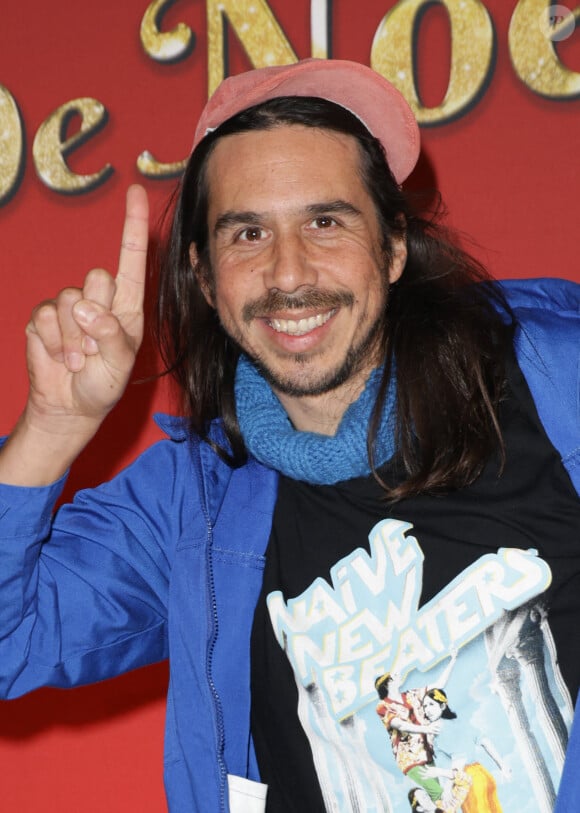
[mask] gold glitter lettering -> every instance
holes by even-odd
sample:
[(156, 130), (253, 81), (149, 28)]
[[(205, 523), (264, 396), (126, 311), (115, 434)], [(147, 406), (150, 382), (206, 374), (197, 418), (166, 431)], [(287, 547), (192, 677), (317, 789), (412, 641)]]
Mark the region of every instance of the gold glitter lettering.
[(265, 0), (207, 0), (208, 54), (208, 93), (210, 97), (225, 76), (227, 57), (224, 16), (233, 28), (241, 44), (254, 67), (290, 64), (297, 61), (297, 57), (270, 8)]
[(383, 18), (376, 32), (371, 49), (371, 66), (396, 86), (403, 94), (412, 108), (420, 124), (427, 125), (441, 124), (465, 112), (475, 102), (483, 88), (491, 68), (493, 51), (493, 26), (488, 12), (480, 0), (436, 0), (447, 10), (451, 32), (451, 67), (447, 90), (441, 104), (431, 108), (425, 107), (420, 100), (417, 90), (413, 56), (416, 45), (416, 34), (421, 15), (434, 0), (400, 0)]
[(137, 161), (137, 167), (140, 173), (148, 178), (157, 179), (167, 179), (177, 177), (182, 173), (185, 167), (187, 159), (171, 163), (160, 163), (150, 152), (146, 150), (139, 155)]
[[(514, 10), (509, 27), (508, 36), (509, 48), (513, 66), (517, 75), (526, 86), (537, 93), (550, 98), (565, 99), (580, 96), (580, 73), (570, 70), (561, 63), (553, 42), (558, 40), (557, 24), (567, 26), (572, 20), (550, 20), (549, 13), (550, 3), (546, 0), (520, 0)], [(573, 10), (569, 9), (577, 23), (580, 18), (580, 5)]]
[(171, 31), (164, 32), (160, 30), (163, 15), (176, 0), (156, 0), (149, 5), (142, 19), (140, 30), (140, 38), (143, 47), (148, 56), (159, 62), (174, 62), (184, 58), (190, 53), (195, 44), (195, 37), (189, 26), (181, 22)]
[[(114, 170), (109, 163), (97, 172), (89, 175), (80, 175), (71, 171), (66, 162), (66, 156), (87, 141), (90, 137), (103, 128), (107, 120), (107, 111), (100, 102), (92, 98), (80, 98), (65, 103), (51, 114), (38, 130), (33, 143), (33, 157), (37, 173), (42, 181), (52, 190), (67, 194), (77, 194), (87, 192), (104, 182)], [(72, 119), (80, 116), (80, 126), (77, 132), (67, 138), (67, 130)]]
[(24, 167), (24, 145), (23, 128), (18, 107), (16, 101), (7, 89), (0, 84), (0, 205), (8, 201), (15, 192)]

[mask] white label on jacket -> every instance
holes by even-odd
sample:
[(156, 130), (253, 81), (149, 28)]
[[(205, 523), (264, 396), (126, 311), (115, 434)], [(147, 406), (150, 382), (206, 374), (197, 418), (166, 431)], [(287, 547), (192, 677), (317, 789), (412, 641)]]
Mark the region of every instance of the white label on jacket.
[(229, 797), (230, 813), (264, 813), (267, 790), (267, 785), (241, 777), (229, 774), (228, 779)]

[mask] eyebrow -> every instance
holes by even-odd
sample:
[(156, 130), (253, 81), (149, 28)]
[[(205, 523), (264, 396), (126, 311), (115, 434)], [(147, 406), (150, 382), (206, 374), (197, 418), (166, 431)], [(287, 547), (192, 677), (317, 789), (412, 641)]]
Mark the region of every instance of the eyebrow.
[(217, 217), (214, 227), (214, 234), (232, 227), (244, 224), (249, 225), (257, 224), (263, 220), (263, 216), (256, 212), (248, 211), (228, 211)]
[[(215, 234), (233, 227), (241, 225), (258, 225), (264, 221), (266, 215), (253, 211), (235, 211), (226, 211), (217, 218), (213, 230)], [(350, 203), (341, 199), (337, 199), (308, 205), (305, 210), (308, 215), (314, 217), (326, 214), (342, 214), (346, 215), (357, 216), (361, 214), (360, 210)]]
[(306, 211), (313, 216), (327, 214), (340, 214), (357, 216), (361, 214), (360, 210), (352, 204), (341, 199), (313, 204), (306, 207)]

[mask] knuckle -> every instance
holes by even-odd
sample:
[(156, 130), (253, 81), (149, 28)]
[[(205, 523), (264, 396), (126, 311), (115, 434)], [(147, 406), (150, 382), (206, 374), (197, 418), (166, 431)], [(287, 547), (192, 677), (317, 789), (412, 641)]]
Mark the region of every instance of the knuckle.
[(56, 302), (58, 307), (69, 307), (81, 297), (81, 293), (80, 289), (73, 287), (66, 287), (59, 292)]
[(89, 271), (86, 276), (84, 282), (84, 289), (88, 286), (98, 285), (99, 286), (112, 284), (113, 280), (110, 274), (105, 269), (99, 268), (94, 268)]
[(147, 246), (144, 246), (142, 241), (138, 235), (128, 234), (123, 238), (121, 245), (122, 248), (129, 252), (133, 252), (143, 254), (147, 254)]
[(104, 311), (96, 314), (90, 326), (90, 333), (88, 328), (85, 328), (88, 334), (99, 341), (113, 338), (120, 332), (120, 326), (116, 318), (108, 311)]
[(115, 290), (115, 280), (106, 270), (99, 268), (91, 270), (85, 278), (82, 295), (84, 299), (108, 306), (111, 302), (113, 298)]
[(29, 326), (35, 326), (39, 324), (44, 324), (53, 320), (56, 315), (56, 306), (54, 300), (46, 300), (38, 304), (33, 310), (29, 322)]
[(102, 318), (100, 327), (100, 331), (102, 338), (107, 339), (115, 338), (121, 331), (120, 326), (116, 318), (110, 314), (105, 314)]

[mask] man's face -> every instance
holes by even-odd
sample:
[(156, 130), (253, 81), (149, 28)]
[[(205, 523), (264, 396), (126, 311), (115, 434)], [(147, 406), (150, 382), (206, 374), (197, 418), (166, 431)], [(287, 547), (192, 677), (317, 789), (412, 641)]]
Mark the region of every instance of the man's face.
[(400, 275), (405, 259), (404, 245), (398, 241), (390, 271), (385, 269), (379, 225), (374, 205), (359, 176), (359, 153), (356, 141), (349, 136), (298, 126), (281, 126), (271, 130), (242, 133), (221, 139), (208, 160), (207, 177), (209, 192), (208, 224), (211, 283), (204, 291), (209, 302), (216, 307), (224, 328), (251, 358), (256, 361), (276, 391), (292, 398), (323, 394), (357, 377), (363, 383), (377, 361), (377, 339), (389, 283)]

